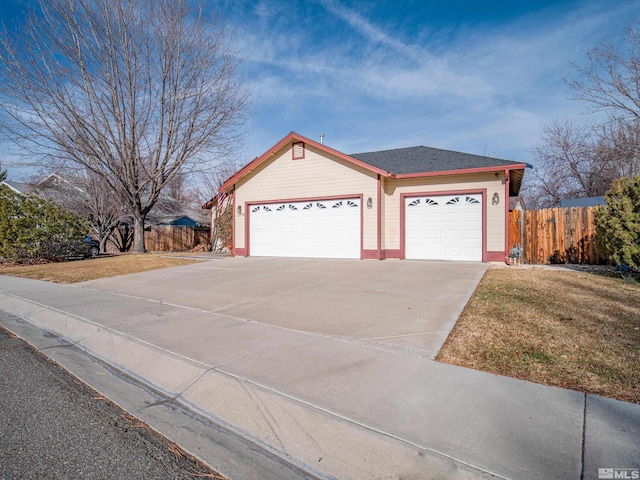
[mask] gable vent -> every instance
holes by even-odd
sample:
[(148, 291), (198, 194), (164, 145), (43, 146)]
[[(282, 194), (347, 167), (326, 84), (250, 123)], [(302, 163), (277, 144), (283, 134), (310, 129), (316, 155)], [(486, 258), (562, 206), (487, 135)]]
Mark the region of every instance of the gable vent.
[(294, 160), (299, 159), (304, 159), (305, 157), (305, 146), (304, 142), (294, 142), (292, 148), (292, 157)]

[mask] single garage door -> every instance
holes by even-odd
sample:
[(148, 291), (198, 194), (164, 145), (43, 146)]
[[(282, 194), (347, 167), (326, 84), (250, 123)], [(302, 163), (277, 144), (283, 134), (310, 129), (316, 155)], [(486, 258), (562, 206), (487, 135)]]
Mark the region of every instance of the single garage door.
[(251, 256), (311, 257), (322, 258), (361, 258), (361, 211), (359, 198), (352, 199), (324, 200), (260, 204), (250, 205), (249, 212), (250, 237), (249, 242)]
[(405, 197), (405, 258), (410, 259), (424, 259), (474, 261), (482, 261), (482, 194), (463, 194), (455, 195)]

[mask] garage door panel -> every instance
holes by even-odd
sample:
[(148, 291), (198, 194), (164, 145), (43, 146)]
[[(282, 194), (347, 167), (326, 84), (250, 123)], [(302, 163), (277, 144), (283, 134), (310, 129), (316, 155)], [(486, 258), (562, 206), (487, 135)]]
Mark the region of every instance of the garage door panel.
[(460, 212), (454, 212), (448, 211), (442, 216), (442, 220), (447, 223), (453, 223), (457, 224), (462, 221), (463, 221), (464, 217), (462, 213)]
[(418, 216), (419, 222), (416, 223), (429, 222), (438, 222), (442, 221), (444, 215), (440, 212), (426, 212), (421, 215)]
[(360, 220), (360, 198), (344, 200), (293, 202), (252, 206), (249, 220), (250, 236), (250, 256), (276, 256), (330, 258), (360, 258), (361, 233)]
[(482, 195), (477, 194), (469, 195), (451, 195), (405, 198), (405, 258), (426, 259), (461, 260), (482, 261)]
[(444, 247), (442, 250), (445, 256), (449, 257), (458, 256), (461, 254), (460, 249), (456, 247), (452, 246), (447, 246), (449, 247)]

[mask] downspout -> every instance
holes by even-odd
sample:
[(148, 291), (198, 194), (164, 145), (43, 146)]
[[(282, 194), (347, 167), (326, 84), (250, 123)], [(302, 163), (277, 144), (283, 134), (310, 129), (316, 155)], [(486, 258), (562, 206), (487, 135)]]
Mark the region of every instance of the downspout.
[(381, 186), (381, 177), (379, 173), (377, 176), (377, 255), (378, 259), (383, 260), (381, 244), (382, 229), (381, 225), (382, 219), (381, 201), (382, 197)]
[(236, 252), (236, 202), (235, 189), (235, 185), (234, 185), (231, 193), (232, 197), (232, 233), (231, 252), (230, 252), (232, 256), (235, 256)]
[(249, 205), (245, 200), (244, 205), (244, 227), (243, 225), (244, 233), (244, 256), (247, 257), (250, 255), (250, 247), (251, 243), (250, 232), (250, 221), (248, 209)]
[(211, 213), (210, 217), (211, 217), (210, 229), (210, 233), (209, 237), (210, 241), (211, 248), (210, 246), (210, 251), (214, 252), (215, 250), (214, 241), (215, 243), (214, 234), (214, 228), (215, 220), (217, 217), (217, 215), (214, 218), (214, 208), (215, 208), (215, 212), (217, 213), (217, 207), (219, 200), (219, 193), (217, 193), (218, 201), (217, 203), (216, 201), (216, 206), (211, 208)]
[(510, 175), (509, 170), (505, 170), (505, 217), (505, 241), (504, 260), (507, 265), (510, 265), (509, 258), (509, 203), (510, 181)]

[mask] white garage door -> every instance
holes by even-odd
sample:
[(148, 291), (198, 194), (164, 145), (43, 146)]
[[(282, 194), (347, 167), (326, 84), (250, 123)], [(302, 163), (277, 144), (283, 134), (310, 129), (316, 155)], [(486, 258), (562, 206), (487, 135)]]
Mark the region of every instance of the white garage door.
[(405, 258), (410, 259), (426, 259), (472, 261), (482, 261), (482, 194), (462, 194), (461, 195), (427, 196), (405, 198)]
[(310, 257), (323, 258), (361, 258), (360, 198), (349, 199), (259, 204), (249, 206), (250, 216), (250, 256), (260, 256)]

